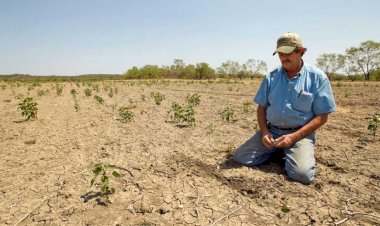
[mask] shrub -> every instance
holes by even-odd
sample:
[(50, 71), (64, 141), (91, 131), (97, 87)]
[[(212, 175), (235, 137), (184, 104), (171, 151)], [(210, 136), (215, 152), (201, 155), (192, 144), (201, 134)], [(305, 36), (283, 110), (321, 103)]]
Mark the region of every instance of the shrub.
[(252, 102), (247, 101), (243, 103), (243, 112), (248, 113), (250, 109), (250, 107), (252, 104)]
[(223, 120), (226, 120), (228, 122), (232, 121), (232, 120), (234, 117), (234, 110), (230, 107), (226, 107), (221, 114)]
[(38, 109), (37, 106), (38, 104), (34, 101), (32, 97), (26, 97), (23, 101), (18, 104), (19, 105), (18, 109), (22, 110), (21, 111), (22, 116), (26, 117), (26, 121), (28, 121), (30, 119), (34, 119), (37, 117), (37, 113)]
[(371, 117), (373, 118), (370, 118), (368, 122), (368, 126), (367, 128), (374, 137), (375, 138), (378, 126), (378, 125), (380, 122), (380, 113), (376, 113)]
[(160, 105), (161, 103), (165, 98), (165, 96), (158, 92), (156, 93), (152, 92), (151, 95), (152, 96), (154, 97), (156, 105)]
[(63, 91), (63, 87), (61, 85), (57, 84), (56, 85), (55, 87), (57, 96), (60, 96), (61, 95)]
[(114, 93), (112, 88), (110, 88), (110, 90), (108, 94), (109, 97), (113, 97)]
[(78, 92), (74, 89), (71, 89), (70, 91), (70, 95), (71, 94), (75, 97), (77, 93)]
[(175, 102), (172, 103), (172, 108), (169, 112), (171, 120), (173, 120), (178, 123), (186, 123), (189, 125), (195, 125), (195, 112), (192, 105), (184, 106), (184, 107)]
[(188, 104), (194, 107), (200, 104), (200, 95), (197, 93), (191, 95), (189, 94), (188, 93), (187, 100)]
[(133, 112), (129, 111), (129, 108), (127, 107), (121, 107), (119, 110), (119, 114), (122, 119), (126, 122), (128, 122), (132, 120), (134, 115), (133, 116)]
[(104, 99), (101, 97), (97, 95), (94, 96), (94, 97), (97, 102), (101, 104), (103, 104), (104, 103)]
[(86, 97), (87, 96), (88, 97), (92, 95), (92, 90), (88, 88), (87, 87), (84, 91)]

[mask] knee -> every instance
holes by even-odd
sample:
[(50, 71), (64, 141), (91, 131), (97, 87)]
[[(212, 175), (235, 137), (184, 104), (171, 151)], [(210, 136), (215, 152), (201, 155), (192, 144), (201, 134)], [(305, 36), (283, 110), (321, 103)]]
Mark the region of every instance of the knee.
[(248, 152), (242, 148), (241, 147), (237, 149), (233, 155), (233, 161), (239, 164), (240, 164), (248, 166), (252, 166), (253, 164), (254, 157), (253, 153)]
[(243, 164), (247, 164), (247, 161), (245, 157), (244, 159), (244, 153), (242, 153), (242, 151), (238, 149), (234, 152), (233, 157), (233, 161), (237, 162), (235, 163)]
[(289, 178), (295, 181), (305, 184), (310, 184), (314, 178), (315, 176), (315, 170), (314, 166), (312, 167), (295, 167), (289, 170), (289, 169), (286, 170)]

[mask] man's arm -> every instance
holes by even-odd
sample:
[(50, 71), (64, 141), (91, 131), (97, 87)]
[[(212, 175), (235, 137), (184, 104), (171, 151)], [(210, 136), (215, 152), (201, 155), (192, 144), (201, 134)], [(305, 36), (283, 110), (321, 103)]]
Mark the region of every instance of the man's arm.
[(266, 115), (266, 108), (260, 105), (258, 105), (257, 114), (258, 123), (260, 128), (260, 131), (262, 136), (262, 140), (263, 144), (267, 147), (273, 147), (274, 140), (268, 129)]
[(281, 137), (275, 140), (276, 144), (273, 146), (281, 148), (287, 147), (291, 146), (300, 140), (309, 135), (325, 124), (327, 122), (329, 113), (318, 115), (317, 115), (310, 121), (302, 127), (302, 128), (295, 132), (290, 134), (281, 136)]

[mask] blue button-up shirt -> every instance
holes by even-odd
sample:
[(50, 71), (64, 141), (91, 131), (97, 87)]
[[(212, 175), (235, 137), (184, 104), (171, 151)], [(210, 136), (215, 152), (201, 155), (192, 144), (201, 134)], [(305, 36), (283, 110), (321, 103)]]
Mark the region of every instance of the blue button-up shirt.
[(315, 67), (307, 64), (304, 64), (297, 76), (290, 79), (288, 78), (286, 73), (282, 67), (276, 69), (267, 75), (265, 77), (254, 99), (254, 102), (266, 108), (266, 116), (268, 123), (278, 127), (293, 128), (303, 126), (317, 115), (336, 111), (336, 107), (331, 86), (327, 76), (322, 71)]

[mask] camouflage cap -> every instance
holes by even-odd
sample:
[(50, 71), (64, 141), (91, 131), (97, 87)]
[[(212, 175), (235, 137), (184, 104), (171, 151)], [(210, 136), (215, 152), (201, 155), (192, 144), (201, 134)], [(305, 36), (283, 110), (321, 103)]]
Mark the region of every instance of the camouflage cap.
[(300, 36), (296, 33), (291, 32), (287, 32), (278, 38), (277, 43), (277, 48), (275, 52), (272, 54), (274, 55), (278, 52), (288, 54), (294, 51), (297, 47), (299, 48), (303, 48), (302, 43)]

